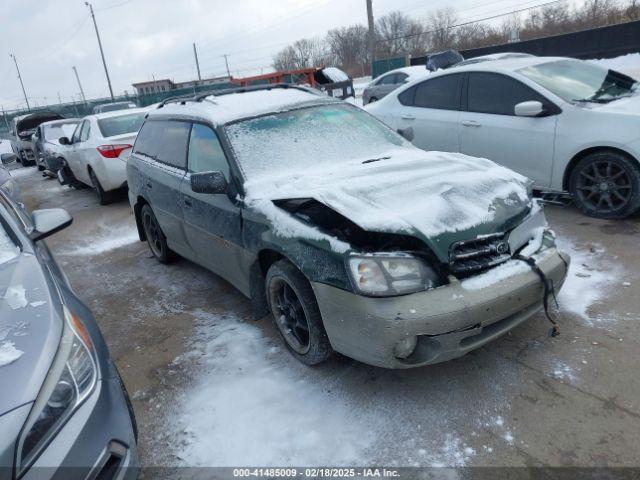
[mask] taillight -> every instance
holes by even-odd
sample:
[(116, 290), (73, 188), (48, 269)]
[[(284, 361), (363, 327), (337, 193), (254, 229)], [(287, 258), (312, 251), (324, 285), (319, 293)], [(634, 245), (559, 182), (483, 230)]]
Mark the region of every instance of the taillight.
[(105, 158), (118, 158), (122, 151), (133, 148), (132, 145), (126, 144), (118, 144), (114, 145), (102, 145), (97, 147), (98, 152)]

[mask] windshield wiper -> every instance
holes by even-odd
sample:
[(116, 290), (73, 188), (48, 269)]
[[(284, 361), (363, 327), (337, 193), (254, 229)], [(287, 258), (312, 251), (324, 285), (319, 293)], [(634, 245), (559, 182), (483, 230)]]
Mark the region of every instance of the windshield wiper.
[(364, 164), (371, 163), (383, 160), (386, 160), (392, 158), (389, 156), (382, 156), (384, 157), (375, 158), (366, 160), (361, 163)]

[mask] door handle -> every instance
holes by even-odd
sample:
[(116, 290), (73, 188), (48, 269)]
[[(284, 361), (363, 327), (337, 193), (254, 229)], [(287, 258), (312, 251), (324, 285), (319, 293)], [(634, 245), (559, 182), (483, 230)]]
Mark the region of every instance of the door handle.
[(472, 127), (480, 127), (481, 125), (481, 124), (475, 121), (471, 120), (464, 120), (461, 122), (463, 126)]
[(191, 200), (187, 197), (186, 198), (185, 196), (184, 201), (185, 206), (190, 207), (192, 206)]
[(404, 115), (400, 117), (402, 118), (400, 119), (407, 120), (415, 120), (416, 117), (412, 115)]

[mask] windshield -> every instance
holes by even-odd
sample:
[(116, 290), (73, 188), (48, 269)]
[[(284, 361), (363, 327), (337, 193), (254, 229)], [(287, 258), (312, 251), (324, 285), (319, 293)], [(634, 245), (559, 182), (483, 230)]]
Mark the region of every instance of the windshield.
[(79, 122), (76, 121), (72, 122), (64, 123), (52, 125), (47, 125), (43, 127), (43, 134), (45, 140), (57, 140), (62, 137), (66, 137), (71, 138)]
[(146, 112), (140, 112), (138, 113), (125, 115), (100, 119), (97, 122), (103, 137), (108, 137), (130, 133), (137, 133), (144, 120)]
[(354, 159), (379, 159), (383, 153), (397, 146), (404, 144), (404, 140), (372, 116), (360, 109), (347, 104), (336, 104), (310, 107), (261, 117), (227, 125), (226, 130), (240, 167), (247, 179), (253, 179), (257, 177), (287, 169), (304, 170), (321, 164), (336, 165)]
[(621, 73), (603, 68), (587, 61), (571, 60), (560, 60), (543, 64), (531, 66), (518, 70), (518, 72), (534, 81), (563, 99), (570, 102), (577, 101), (584, 101), (605, 103), (632, 94), (639, 84), (633, 79)]

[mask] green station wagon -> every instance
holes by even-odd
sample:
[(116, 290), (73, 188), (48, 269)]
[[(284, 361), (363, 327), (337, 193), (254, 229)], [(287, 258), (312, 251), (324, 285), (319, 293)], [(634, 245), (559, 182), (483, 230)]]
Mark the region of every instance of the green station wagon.
[(456, 358), (496, 338), (541, 311), (549, 292), (560, 288), (567, 274), (569, 258), (558, 250), (541, 208), (531, 196), (531, 184), (526, 178), (492, 162), (459, 154), (422, 151), (360, 108), (301, 87), (273, 85), (170, 100), (149, 113), (139, 133), (127, 169), (129, 193), (141, 240), (146, 240), (158, 261), (168, 262), (175, 253), (218, 273), (251, 299), (258, 318), (270, 312), (288, 349), (304, 364), (319, 364), (335, 351), (375, 366), (406, 369)]

